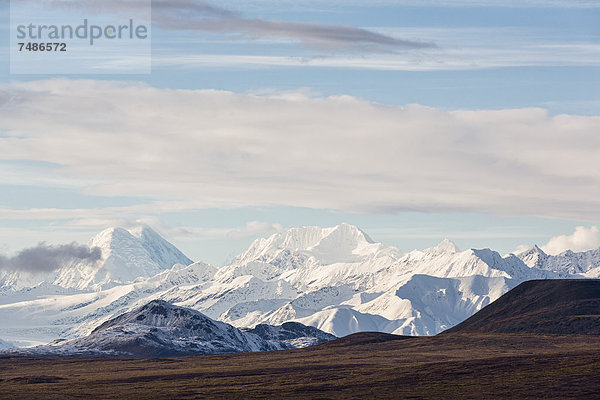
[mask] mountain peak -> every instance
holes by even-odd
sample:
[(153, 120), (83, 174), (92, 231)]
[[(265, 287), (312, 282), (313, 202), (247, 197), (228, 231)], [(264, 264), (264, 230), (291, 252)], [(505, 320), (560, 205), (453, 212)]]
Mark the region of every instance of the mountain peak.
[(164, 240), (160, 234), (149, 226), (145, 224), (141, 224), (127, 229), (128, 232), (133, 236), (140, 239), (147, 238), (159, 238)]
[(519, 250), (515, 252), (515, 255), (521, 258), (526, 257), (539, 256), (546, 257), (547, 253), (544, 252), (542, 248), (541, 248), (536, 244), (533, 245), (533, 246), (526, 248), (523, 250)]
[(148, 303), (134, 310), (121, 315), (98, 326), (92, 333), (110, 329), (116, 326), (122, 326), (129, 323), (159, 327), (181, 327), (190, 328), (190, 320), (200, 321), (201, 320), (210, 320), (208, 317), (196, 310), (176, 306), (164, 300), (153, 300)]
[(117, 227), (107, 228), (93, 237), (88, 243), (90, 247), (98, 247), (102, 250), (103, 260), (99, 265), (89, 265), (89, 263), (77, 263), (73, 265), (67, 265), (61, 269), (55, 282), (59, 286), (83, 289), (96, 286), (107, 287), (115, 284), (131, 282), (140, 277), (149, 278), (165, 270), (171, 269), (175, 264), (189, 265), (193, 262), (174, 246), (145, 224), (128, 229)]
[(334, 232), (337, 231), (344, 235), (362, 239), (363, 240), (368, 243), (375, 243), (368, 234), (358, 227), (354, 225), (344, 222), (332, 228)]
[(173, 308), (175, 307), (170, 303), (164, 300), (158, 299), (154, 299), (149, 302), (140, 308), (140, 310), (146, 310), (153, 313), (158, 313), (162, 314), (163, 313), (162, 309), (166, 309)]
[(535, 245), (527, 249), (516, 254), (516, 256), (524, 262), (528, 267), (533, 268), (538, 268), (542, 266), (548, 258), (548, 256), (539, 246)]
[(144, 239), (165, 240), (158, 233), (148, 226), (144, 224), (140, 224), (129, 228), (115, 226), (106, 228), (94, 236), (89, 242), (92, 243), (99, 247), (103, 244), (109, 244), (114, 241), (127, 240), (133, 238), (144, 240)]
[(533, 245), (533, 246), (527, 249), (520, 253), (521, 254), (538, 254), (544, 256), (548, 255), (536, 244)]
[(426, 249), (425, 252), (433, 254), (451, 254), (456, 253), (460, 251), (456, 244), (452, 241), (447, 238), (445, 238), (437, 245), (433, 247)]
[(294, 250), (307, 250), (318, 245), (324, 240), (329, 237), (335, 237), (344, 240), (352, 240), (360, 242), (375, 243), (366, 233), (356, 226), (346, 223), (342, 223), (332, 227), (324, 228), (316, 226), (306, 226), (288, 229), (287, 231), (273, 235), (269, 240), (272, 238), (276, 239), (282, 247)]
[(110, 227), (103, 230), (92, 237), (89, 242), (89, 246), (96, 246), (105, 249), (109, 249), (111, 243), (115, 240), (121, 240), (130, 236), (131, 236), (130, 232), (124, 228), (116, 227)]
[(325, 228), (314, 226), (306, 226), (293, 228), (273, 235), (266, 239), (257, 239), (245, 253), (235, 259), (234, 263), (245, 263), (255, 260), (272, 260), (277, 257), (283, 252), (290, 252), (301, 253), (307, 257), (312, 256), (323, 264), (328, 264), (340, 262), (353, 262), (362, 257), (376, 253), (380, 246), (358, 227), (347, 223), (342, 223), (336, 226)]

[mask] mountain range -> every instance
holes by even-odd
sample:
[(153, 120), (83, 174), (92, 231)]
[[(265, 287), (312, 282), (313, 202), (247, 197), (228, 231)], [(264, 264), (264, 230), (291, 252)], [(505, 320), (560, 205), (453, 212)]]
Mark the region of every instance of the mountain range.
[(361, 331), (375, 331), (407, 335), (434, 335), (463, 321), (522, 282), (533, 279), (594, 278), (600, 276), (600, 250), (577, 253), (568, 251), (557, 256), (546, 255), (537, 245), (519, 254), (502, 255), (490, 249), (459, 250), (451, 241), (445, 240), (435, 247), (404, 253), (392, 246), (374, 242), (365, 232), (347, 223), (332, 227), (299, 227), (259, 239), (227, 265), (217, 268), (200, 261), (194, 263), (152, 229), (145, 226), (131, 229), (111, 228), (103, 231), (90, 240), (89, 245), (99, 247), (104, 255), (101, 261), (65, 264), (54, 273), (37, 276), (0, 271), (0, 338), (20, 346), (45, 344), (54, 340), (84, 338), (104, 323), (122, 314), (137, 309), (154, 300), (161, 300), (198, 311), (208, 318), (240, 328), (253, 328), (263, 324), (278, 326), (291, 321), (314, 327), (339, 337)]
[[(552, 279), (525, 281), (460, 324), (433, 337), (402, 336), (376, 332), (361, 332), (333, 340), (326, 334), (292, 321), (277, 328), (261, 324), (253, 329), (237, 329), (230, 325), (212, 320), (196, 311), (157, 300), (111, 319), (98, 327), (87, 337), (55, 342), (50, 345), (9, 351), (0, 356), (0, 393), (8, 397), (64, 399), (80, 392), (91, 398), (113, 399), (130, 398), (291, 398), (442, 398), (491, 399), (520, 398), (597, 399), (598, 363), (600, 356), (600, 279)], [(309, 348), (290, 351), (252, 351), (305, 346), (320, 343)], [(192, 355), (218, 353), (211, 357)]]

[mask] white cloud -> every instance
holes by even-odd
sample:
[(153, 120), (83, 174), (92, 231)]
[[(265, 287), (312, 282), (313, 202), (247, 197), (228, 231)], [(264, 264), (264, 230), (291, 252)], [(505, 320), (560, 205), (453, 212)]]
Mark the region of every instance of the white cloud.
[(394, 71), (448, 71), (475, 70), (524, 66), (530, 67), (537, 66), (568, 66), (591, 67), (597, 65), (600, 54), (600, 46), (594, 45), (568, 43), (563, 46), (554, 48), (540, 44), (529, 48), (521, 46), (510, 48), (470, 48), (423, 51), (410, 54), (361, 57), (337, 56), (322, 57), (245, 55), (233, 54), (211, 54), (190, 52), (166, 55), (153, 54), (153, 68), (169, 69), (232, 67), (302, 67)]
[(0, 85), (0, 129), (8, 133), (0, 138), (0, 159), (33, 160), (63, 165), (46, 171), (49, 178), (72, 182), (89, 194), (150, 197), (164, 201), (139, 206), (88, 211), (51, 209), (25, 210), (0, 209), (0, 215), (9, 218), (131, 218), (122, 212), (133, 214), (133, 219), (162, 212), (213, 207), (268, 206), (274, 205), (333, 209), (354, 212), (390, 212), (402, 210), (459, 211), (579, 218), (591, 220), (600, 218), (600, 136), (600, 117), (565, 115), (552, 116), (542, 109), (446, 111), (415, 105), (403, 107), (379, 105), (348, 96), (316, 97), (304, 92), (256, 95), (209, 90), (168, 90), (135, 83), (60, 79)]
[(247, 223), (245, 227), (232, 230), (228, 232), (227, 237), (234, 239), (240, 239), (260, 237), (266, 237), (271, 235), (275, 233), (282, 232), (284, 229), (282, 225), (277, 223), (272, 223), (260, 221), (252, 221)]
[(192, 230), (186, 227), (178, 226), (174, 226), (165, 223), (160, 219), (156, 217), (152, 216), (153, 217), (145, 217), (137, 219), (133, 225), (137, 225), (141, 224), (149, 226), (158, 232), (165, 237), (172, 239), (172, 238), (185, 237), (194, 237), (194, 234)]
[(600, 229), (596, 226), (592, 226), (588, 228), (583, 226), (577, 226), (573, 234), (569, 235), (564, 235), (553, 237), (543, 246), (541, 246), (542, 250), (548, 254), (554, 255), (559, 254), (567, 250), (571, 250), (575, 252), (580, 252), (600, 248)]
[[(436, 28), (426, 27), (371, 27), (371, 31), (393, 37), (402, 37), (414, 41), (428, 40), (436, 43), (440, 47), (396, 54), (374, 54), (367, 56), (346, 55), (308, 56), (300, 54), (291, 55), (288, 50), (264, 54), (210, 54), (203, 50), (187, 46), (184, 53), (175, 51), (170, 54), (153, 53), (153, 67), (169, 69), (192, 68), (245, 67), (300, 67), (406, 71), (471, 70), (524, 66), (596, 66), (600, 57), (600, 45), (589, 41), (586, 35), (571, 34), (567, 36), (561, 36), (552, 30), (541, 28), (531, 28), (499, 27), (490, 28), (478, 27), (461, 28), (451, 27)], [(247, 43), (247, 39), (237, 38), (238, 44)]]

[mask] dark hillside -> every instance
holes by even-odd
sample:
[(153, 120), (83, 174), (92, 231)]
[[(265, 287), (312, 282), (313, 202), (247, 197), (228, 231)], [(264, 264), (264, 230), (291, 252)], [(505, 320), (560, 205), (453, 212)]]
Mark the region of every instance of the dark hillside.
[(524, 282), (458, 325), (442, 333), (443, 334), (458, 332), (463, 333), (473, 332), (484, 333), (518, 333), (600, 335), (600, 280), (593, 280), (535, 280)]

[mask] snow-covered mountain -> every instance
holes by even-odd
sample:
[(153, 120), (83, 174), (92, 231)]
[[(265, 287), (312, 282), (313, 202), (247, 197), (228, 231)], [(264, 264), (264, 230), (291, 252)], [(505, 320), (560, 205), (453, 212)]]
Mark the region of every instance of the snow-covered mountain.
[[(17, 291), (28, 291), (35, 287), (40, 286), (45, 286), (47, 291), (52, 286), (52, 282), (56, 279), (57, 275), (56, 271), (48, 272), (11, 271), (7, 270), (0, 270), (0, 296), (7, 294), (12, 294)], [(56, 287), (55, 290), (60, 292), (60, 288)]]
[(0, 350), (4, 350), (13, 349), (14, 347), (13, 345), (7, 342), (0, 339)]
[(194, 310), (176, 306), (161, 300), (154, 300), (139, 308), (121, 315), (102, 324), (96, 328), (86, 337), (64, 341), (57, 341), (49, 345), (31, 349), (30, 353), (44, 353), (65, 355), (74, 354), (97, 354), (120, 355), (140, 357), (152, 357), (261, 351), (279, 350), (304, 347), (334, 339), (335, 337), (311, 327), (306, 327), (298, 323), (288, 323), (278, 327), (265, 325), (261, 325), (253, 329), (242, 331), (226, 323), (215, 321)]
[(74, 261), (63, 264), (57, 271), (41, 274), (34, 274), (26, 272), (10, 272), (0, 276), (0, 293), (9, 291), (13, 292), (42, 285), (48, 291), (52, 285), (55, 293), (65, 293), (65, 289), (90, 290), (99, 290), (126, 283), (130, 283), (139, 278), (149, 278), (177, 264), (188, 265), (193, 262), (175, 247), (146, 225), (130, 229), (116, 228), (106, 229), (95, 236), (87, 243), (90, 248), (100, 248), (102, 255), (102, 259), (98, 261)]
[(252, 328), (260, 324), (281, 325), (292, 320), (340, 336), (359, 331), (373, 330), (408, 335), (432, 335), (457, 324), (523, 281), (537, 279), (600, 277), (599, 252), (565, 253), (559, 256), (548, 256), (537, 247), (521, 254), (502, 256), (491, 249), (469, 249), (461, 252), (449, 239), (431, 248), (403, 253), (394, 247), (375, 242), (360, 229), (347, 223), (330, 228), (310, 227), (295, 228), (255, 242), (228, 265), (218, 268), (199, 262), (186, 266), (189, 260), (147, 227), (134, 230), (112, 229), (103, 232), (89, 243), (102, 247), (105, 258), (96, 270), (76, 267), (62, 270), (61, 275), (64, 279), (0, 295), (0, 320), (9, 322), (0, 326), (0, 337), (21, 344), (37, 344), (59, 338), (85, 337), (97, 326), (125, 312), (133, 310), (155, 299), (163, 300), (199, 311), (208, 317), (241, 328)]
[[(238, 326), (251, 326), (258, 323), (280, 324), (286, 321), (294, 320), (341, 336), (358, 331), (373, 330), (413, 335), (435, 334), (463, 320), (523, 280), (559, 277), (553, 272), (530, 268), (514, 255), (503, 257), (490, 249), (459, 251), (451, 241), (445, 240), (435, 247), (403, 254), (395, 248), (376, 243), (356, 227), (344, 224), (333, 228), (297, 228), (255, 241), (250, 249), (217, 272), (214, 279), (225, 285), (235, 282), (234, 287), (217, 293), (203, 292), (202, 302), (185, 303), (204, 310), (211, 316)], [(264, 289), (275, 282), (289, 290), (281, 295), (270, 293), (255, 299), (250, 296), (238, 296), (242, 279), (254, 279), (254, 285)], [(211, 315), (210, 302), (216, 302), (222, 306)], [(328, 249), (329, 255), (323, 256), (323, 249)], [(290, 302), (280, 303), (291, 297)]]
[[(276, 265), (280, 268), (293, 269), (300, 261), (311, 259), (311, 263), (318, 263), (324, 265), (336, 263), (355, 263), (385, 256), (398, 257), (403, 254), (395, 248), (374, 242), (368, 235), (358, 228), (349, 224), (343, 223), (337, 226), (329, 228), (314, 227), (307, 227), (293, 228), (281, 233), (277, 233), (266, 239), (258, 239), (242, 254), (233, 260), (232, 266), (245, 265), (254, 262), (264, 262)], [(296, 260), (292, 255), (301, 257)]]
[(21, 346), (29, 346), (47, 343), (57, 338), (69, 338), (85, 336), (100, 324), (122, 313), (140, 306), (164, 294), (174, 290), (181, 290), (188, 287), (209, 287), (214, 275), (215, 267), (199, 262), (185, 267), (179, 264), (152, 277), (98, 291), (77, 291), (64, 294), (56, 294), (53, 287), (39, 286), (0, 296), (0, 320), (7, 322), (0, 325), (0, 336)]
[(146, 278), (151, 277), (177, 264), (188, 265), (193, 262), (176, 248), (147, 226), (142, 226), (131, 229), (110, 228), (103, 231), (91, 239), (88, 245), (92, 247), (99, 247), (102, 252), (103, 258), (99, 265), (91, 265), (87, 263), (73, 263), (60, 269), (54, 284), (62, 287), (82, 289), (91, 288), (103, 288), (119, 284), (132, 282), (138, 278)]
[(561, 274), (583, 274), (589, 277), (598, 277), (600, 273), (600, 248), (579, 253), (569, 250), (557, 255), (548, 255), (536, 245), (516, 255), (529, 267), (552, 271)]

